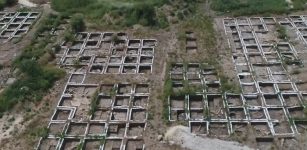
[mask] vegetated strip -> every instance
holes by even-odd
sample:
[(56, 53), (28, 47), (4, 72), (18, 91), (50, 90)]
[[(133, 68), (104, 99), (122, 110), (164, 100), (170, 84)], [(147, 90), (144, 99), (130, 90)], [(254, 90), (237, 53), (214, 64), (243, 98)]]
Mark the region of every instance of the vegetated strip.
[(212, 0), (211, 3), (211, 8), (214, 10), (225, 13), (229, 13), (236, 16), (248, 15), (261, 14), (267, 14), (269, 15), (273, 13), (276, 14), (288, 13), (290, 10), (294, 11), (298, 10), (302, 10), (305, 8), (305, 4), (307, 0), (292, 0), (292, 3), (289, 4), (286, 0)]
[(131, 26), (136, 24), (140, 24), (144, 26), (148, 26), (165, 27), (168, 25), (167, 20), (165, 15), (159, 16), (156, 12), (156, 8), (160, 7), (165, 4), (170, 2), (167, 0), (144, 0), (140, 1), (132, 0), (120, 0), (116, 1), (110, 0), (52, 0), (51, 5), (53, 9), (65, 14), (71, 14), (80, 13), (84, 14), (86, 19), (90, 22), (100, 26), (103, 25), (111, 25), (112, 27), (116, 27)]
[(57, 39), (50, 34), (50, 30), (59, 26), (63, 20), (63, 16), (55, 15), (51, 14), (45, 18), (40, 22), (39, 27), (36, 32), (31, 42), (22, 52), (22, 53), (13, 63), (14, 68), (18, 70), (17, 73), (17, 80), (13, 84), (9, 86), (1, 93), (0, 98), (0, 114), (10, 110), (16, 104), (22, 102), (28, 101), (33, 102), (41, 100), (46, 92), (52, 87), (55, 81), (61, 78), (65, 75), (64, 71), (49, 64), (55, 57), (55, 49), (52, 50), (53, 45)]

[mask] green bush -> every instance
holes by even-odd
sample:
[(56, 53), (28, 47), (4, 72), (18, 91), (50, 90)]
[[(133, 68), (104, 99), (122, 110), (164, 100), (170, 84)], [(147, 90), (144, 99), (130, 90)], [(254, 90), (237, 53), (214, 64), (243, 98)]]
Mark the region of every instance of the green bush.
[(127, 17), (126, 24), (128, 26), (130, 26), (138, 23), (145, 26), (153, 26), (157, 24), (156, 15), (154, 6), (144, 3), (140, 3), (142, 4), (136, 4), (133, 8), (126, 10), (125, 15), (126, 13), (126, 19)]
[(83, 16), (79, 14), (75, 15), (71, 18), (71, 28), (73, 32), (81, 32), (85, 30), (85, 24), (83, 20)]

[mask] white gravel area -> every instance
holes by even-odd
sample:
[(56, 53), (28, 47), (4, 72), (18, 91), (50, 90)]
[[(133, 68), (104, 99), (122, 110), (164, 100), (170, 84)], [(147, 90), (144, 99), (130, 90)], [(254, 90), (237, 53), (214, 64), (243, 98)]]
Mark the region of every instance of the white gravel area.
[(252, 149), (248, 147), (241, 144), (237, 142), (228, 141), (224, 141), (219, 139), (205, 138), (195, 135), (190, 132), (188, 127), (182, 126), (174, 126), (169, 129), (165, 135), (164, 139), (170, 143), (173, 144), (179, 145), (183, 148), (189, 149), (192, 150), (250, 150)]

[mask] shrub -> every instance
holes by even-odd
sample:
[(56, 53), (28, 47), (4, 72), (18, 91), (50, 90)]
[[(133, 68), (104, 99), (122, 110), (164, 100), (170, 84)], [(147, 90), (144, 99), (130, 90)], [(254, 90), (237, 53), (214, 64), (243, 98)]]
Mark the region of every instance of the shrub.
[(71, 18), (71, 28), (73, 31), (74, 32), (80, 32), (84, 31), (85, 27), (85, 22), (84, 24), (83, 16), (79, 14), (75, 15)]

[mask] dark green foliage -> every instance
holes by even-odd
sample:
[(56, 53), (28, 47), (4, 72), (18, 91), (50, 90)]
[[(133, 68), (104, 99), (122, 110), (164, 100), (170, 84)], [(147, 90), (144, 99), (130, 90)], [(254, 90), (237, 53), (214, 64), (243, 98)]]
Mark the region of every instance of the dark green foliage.
[(229, 12), (235, 15), (250, 15), (255, 14), (270, 13), (274, 13), (278, 14), (287, 12), (288, 10), (288, 5), (286, 1), (284, 0), (213, 0), (211, 5), (212, 9), (222, 12)]
[(61, 24), (63, 19), (66, 18), (62, 15), (57, 15), (51, 14), (47, 17), (45, 18), (47, 19), (42, 20), (41, 24), (40, 25), (37, 30), (36, 35), (37, 37), (40, 34), (44, 33), (45, 31), (49, 31), (53, 28), (55, 28)]
[(81, 32), (85, 30), (85, 23), (83, 19), (83, 16), (79, 14), (78, 14), (76, 15), (75, 15), (72, 17), (70, 22), (72, 31), (76, 33), (77, 32)]
[(123, 13), (126, 14), (127, 19), (126, 20), (125, 25), (130, 26), (134, 25), (134, 24), (138, 23), (145, 26), (155, 26), (157, 23), (155, 9), (151, 4), (143, 3), (139, 3), (141, 4), (136, 4), (133, 9), (127, 9), (126, 12)]
[(154, 0), (156, 1), (148, 0), (142, 0), (144, 1), (136, 0), (121, 0), (117, 1), (105, 0), (78, 0), (77, 4), (75, 0), (52, 0), (52, 7), (56, 10), (66, 14), (71, 14), (80, 13), (84, 15), (86, 19), (97, 24), (106, 24), (110, 23), (105, 20), (104, 17), (107, 13), (112, 19), (113, 24), (124, 26), (131, 26), (136, 24), (140, 24), (144, 26), (151, 26), (166, 27), (165, 17), (159, 18), (156, 13), (156, 8), (161, 6), (164, 4), (168, 3), (168, 0)]
[(51, 3), (51, 5), (55, 10), (60, 11), (65, 11), (71, 9), (76, 9), (80, 8), (85, 7), (89, 4), (97, 1), (95, 0), (52, 0)]

